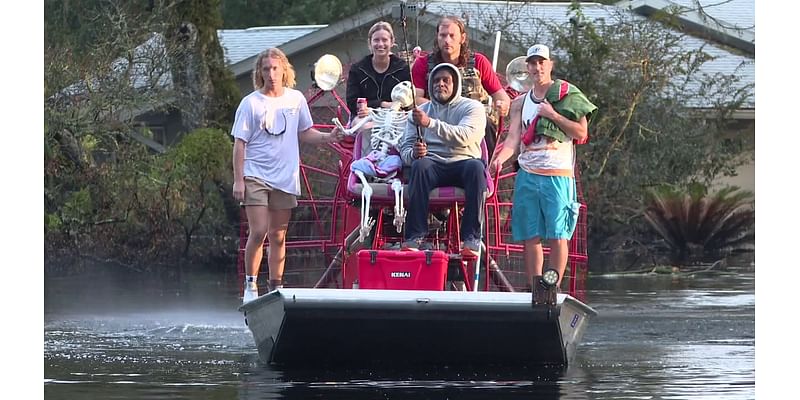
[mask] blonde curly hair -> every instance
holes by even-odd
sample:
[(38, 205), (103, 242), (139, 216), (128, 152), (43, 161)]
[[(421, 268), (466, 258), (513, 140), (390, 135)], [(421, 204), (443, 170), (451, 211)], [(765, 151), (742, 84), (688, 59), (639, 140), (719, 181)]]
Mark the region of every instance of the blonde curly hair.
[(261, 70), (261, 63), (264, 58), (268, 57), (280, 60), (284, 70), (283, 81), (283, 87), (293, 88), (296, 84), (296, 74), (294, 69), (287, 56), (279, 49), (274, 47), (263, 51), (258, 55), (255, 61), (252, 74), (254, 89), (260, 89), (264, 87), (265, 82)]

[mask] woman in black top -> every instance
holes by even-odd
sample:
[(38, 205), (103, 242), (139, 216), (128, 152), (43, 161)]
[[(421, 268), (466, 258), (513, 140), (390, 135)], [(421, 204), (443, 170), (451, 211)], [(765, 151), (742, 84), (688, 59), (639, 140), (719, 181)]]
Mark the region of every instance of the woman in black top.
[[(366, 98), (368, 107), (372, 108), (389, 107), (392, 101), (391, 92), (395, 85), (403, 81), (411, 81), (410, 70), (408, 63), (390, 52), (395, 43), (393, 30), (389, 22), (379, 21), (370, 28), (368, 36), (368, 41), (371, 54), (351, 66), (347, 80), (346, 99), (347, 105), (351, 112), (351, 120), (357, 116), (357, 98)], [(367, 117), (367, 111), (360, 111), (358, 116)]]

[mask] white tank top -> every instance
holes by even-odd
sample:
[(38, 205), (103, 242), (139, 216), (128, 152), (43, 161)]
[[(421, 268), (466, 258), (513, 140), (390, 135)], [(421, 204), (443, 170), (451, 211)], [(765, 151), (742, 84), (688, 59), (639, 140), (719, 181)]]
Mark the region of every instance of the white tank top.
[[(574, 153), (574, 146), (573, 141), (561, 142), (542, 135), (537, 135), (532, 143), (526, 146), (520, 140), (520, 153), (518, 160), (521, 168), (530, 173), (549, 176), (562, 176), (573, 177)], [(531, 122), (538, 115), (539, 103), (532, 100), (532, 88), (525, 96), (521, 116), (522, 129), (521, 136), (526, 132)]]

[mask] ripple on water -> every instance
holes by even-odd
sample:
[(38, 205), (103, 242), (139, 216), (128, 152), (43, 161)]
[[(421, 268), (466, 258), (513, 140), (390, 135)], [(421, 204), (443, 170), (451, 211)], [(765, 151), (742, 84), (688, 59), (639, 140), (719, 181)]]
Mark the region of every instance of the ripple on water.
[(291, 371), (259, 364), (253, 338), (233, 304), (229, 311), (164, 309), (118, 314), (90, 315), (50, 313), (45, 322), (45, 394), (47, 398), (87, 398), (84, 393), (93, 393), (94, 398), (140, 399), (210, 399), (227, 398), (250, 399), (277, 398), (300, 399), (400, 399), (457, 398), (461, 400), (493, 398), (626, 399), (750, 399), (755, 397), (755, 341), (753, 280), (723, 277), (718, 279), (646, 282), (618, 279), (588, 293), (588, 303), (601, 314), (590, 322), (574, 364), (566, 371), (469, 371), (456, 368), (442, 368), (425, 371), (394, 371), (389, 364), (380, 370), (358, 371), (315, 370)]

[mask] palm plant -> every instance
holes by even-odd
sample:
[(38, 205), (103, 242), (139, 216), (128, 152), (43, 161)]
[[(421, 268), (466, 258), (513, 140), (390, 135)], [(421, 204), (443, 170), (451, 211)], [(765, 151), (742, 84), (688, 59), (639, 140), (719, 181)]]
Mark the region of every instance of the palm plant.
[(674, 262), (684, 262), (695, 259), (723, 255), (738, 250), (751, 250), (755, 235), (754, 225), (755, 219), (755, 211), (753, 206), (754, 192), (742, 190), (735, 186), (727, 186), (709, 195), (706, 187), (700, 184), (691, 184), (684, 190), (663, 186), (648, 190), (644, 215), (651, 228), (664, 240), (671, 252)]

